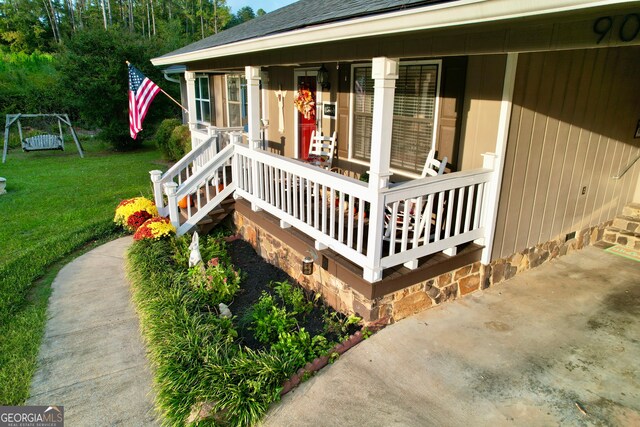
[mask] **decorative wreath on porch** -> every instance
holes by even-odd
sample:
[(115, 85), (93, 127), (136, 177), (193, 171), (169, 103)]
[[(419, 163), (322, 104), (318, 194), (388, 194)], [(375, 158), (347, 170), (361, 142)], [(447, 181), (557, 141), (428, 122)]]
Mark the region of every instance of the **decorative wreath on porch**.
[(307, 120), (313, 118), (315, 115), (315, 100), (312, 92), (308, 89), (304, 88), (300, 88), (296, 97), (294, 100), (294, 103), (297, 109)]

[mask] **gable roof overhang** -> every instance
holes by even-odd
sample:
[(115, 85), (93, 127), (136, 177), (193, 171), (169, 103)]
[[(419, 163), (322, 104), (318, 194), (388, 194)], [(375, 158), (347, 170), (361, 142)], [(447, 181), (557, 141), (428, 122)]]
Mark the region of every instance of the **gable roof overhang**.
[[(152, 63), (157, 66), (183, 64), (215, 58), (221, 58), (322, 43), (335, 42), (371, 37), (424, 31), (539, 17), (627, 3), (634, 3), (634, 0), (538, 0), (534, 2), (526, 0), (458, 0), (403, 9), (396, 11), (379, 13), (363, 17), (346, 19), (304, 27), (278, 33), (245, 39), (217, 45), (215, 40), (221, 33), (160, 57), (152, 59)], [(208, 43), (215, 46), (206, 47)], [(242, 25), (250, 25), (250, 21)], [(268, 14), (261, 18), (268, 18)]]

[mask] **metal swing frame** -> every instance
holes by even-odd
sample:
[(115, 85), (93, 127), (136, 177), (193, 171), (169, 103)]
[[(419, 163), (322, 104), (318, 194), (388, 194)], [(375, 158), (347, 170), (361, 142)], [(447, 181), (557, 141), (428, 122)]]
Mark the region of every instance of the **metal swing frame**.
[[(67, 114), (7, 114), (6, 116), (3, 154), (2, 163), (5, 163), (8, 151), (10, 129), (13, 124), (17, 124), (19, 135), (21, 141), (22, 147), (25, 152), (33, 151), (52, 150), (64, 150), (63, 124), (68, 126), (70, 133), (73, 138), (81, 158), (84, 158), (84, 154), (76, 133)], [(42, 134), (27, 138), (23, 138), (22, 128), (20, 118), (34, 118), (36, 117), (55, 117), (58, 121), (59, 135), (46, 134)]]

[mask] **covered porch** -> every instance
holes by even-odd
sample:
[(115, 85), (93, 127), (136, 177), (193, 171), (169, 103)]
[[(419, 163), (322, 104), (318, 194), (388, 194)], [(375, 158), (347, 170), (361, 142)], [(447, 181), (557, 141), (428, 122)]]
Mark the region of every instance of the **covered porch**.
[[(265, 75), (260, 67), (247, 66), (244, 71), (246, 124), (233, 128), (207, 125), (197, 121), (191, 122), (193, 150), (166, 173), (152, 171), (156, 201), (161, 213), (169, 215), (181, 234), (187, 232), (228, 197), (245, 200), (252, 211), (276, 218), (281, 229), (295, 228), (313, 241), (313, 253), (328, 250), (361, 268), (361, 277), (370, 284), (382, 280), (384, 271), (403, 266), (414, 271), (430, 255), (442, 253), (452, 257), (463, 247), (471, 243), (484, 246), (483, 257), (488, 263), (490, 235), (495, 215), (498, 180), (496, 154), (484, 154), (480, 167), (456, 172), (453, 158), (446, 175), (421, 177), (418, 173), (393, 168), (392, 147), (399, 137), (391, 133), (398, 126), (394, 106), (400, 59), (377, 57), (371, 60), (372, 96), (369, 159), (366, 165), (351, 156), (335, 156), (341, 173), (302, 162), (298, 141), (291, 157), (286, 150), (273, 150), (273, 129), (282, 118), (268, 108), (262, 79)], [(427, 158), (427, 152), (406, 153), (405, 158)], [(340, 121), (331, 119), (326, 129), (344, 128)], [(510, 55), (505, 73), (514, 69), (516, 55)], [(504, 81), (504, 91), (512, 90), (513, 76)], [(194, 98), (188, 98), (193, 111), (199, 111)], [(181, 209), (177, 204), (185, 198), (190, 201)], [(355, 179), (365, 171), (368, 180)]]

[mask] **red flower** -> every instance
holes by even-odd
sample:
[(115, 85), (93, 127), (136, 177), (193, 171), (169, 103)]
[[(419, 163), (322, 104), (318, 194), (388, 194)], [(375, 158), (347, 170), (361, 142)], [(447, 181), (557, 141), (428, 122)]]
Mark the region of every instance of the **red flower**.
[(152, 217), (152, 215), (145, 211), (139, 211), (134, 213), (127, 218), (127, 226), (132, 230), (137, 230), (144, 222)]

